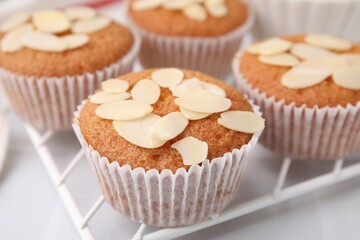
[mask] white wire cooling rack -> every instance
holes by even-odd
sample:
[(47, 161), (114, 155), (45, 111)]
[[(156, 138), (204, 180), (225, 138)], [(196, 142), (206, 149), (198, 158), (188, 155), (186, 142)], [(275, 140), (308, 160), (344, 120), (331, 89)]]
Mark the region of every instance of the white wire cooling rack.
[[(204, 229), (254, 212), (283, 202), (341, 182), (355, 177), (360, 176), (360, 162), (344, 167), (343, 168), (344, 159), (339, 159), (335, 161), (332, 171), (296, 184), (291, 186), (285, 187), (285, 183), (292, 161), (290, 158), (285, 158), (282, 163), (276, 182), (272, 191), (267, 194), (257, 198), (231, 206), (214, 218), (195, 225), (175, 228), (165, 228), (144, 234), (147, 226), (143, 224), (139, 224), (138, 232), (134, 232), (132, 240), (160, 240), (171, 239)], [(74, 224), (82, 239), (87, 240), (96, 239), (87, 223), (94, 217), (105, 201), (104, 197), (100, 196), (97, 200), (84, 216), (81, 212), (79, 206), (75, 200), (65, 181), (74, 170), (78, 163), (86, 158), (81, 150), (75, 155), (63, 172), (60, 172), (56, 163), (56, 157), (50, 150), (47, 145), (48, 141), (51, 137), (56, 137), (56, 133), (49, 131), (42, 133), (26, 124), (26, 130), (31, 140), (59, 194)]]

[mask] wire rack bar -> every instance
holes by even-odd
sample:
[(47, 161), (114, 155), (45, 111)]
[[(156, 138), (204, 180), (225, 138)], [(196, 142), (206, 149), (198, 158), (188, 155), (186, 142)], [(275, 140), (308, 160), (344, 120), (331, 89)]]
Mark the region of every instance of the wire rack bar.
[(80, 211), (69, 190), (65, 184), (58, 185), (59, 180), (61, 175), (57, 167), (54, 159), (48, 148), (45, 145), (44, 137), (40, 135), (40, 133), (33, 128), (28, 125), (25, 125), (25, 128), (34, 146), (50, 177), (64, 204), (66, 209), (72, 220), (82, 239), (87, 240), (95, 240), (94, 236), (88, 226), (82, 228), (82, 229), (78, 227), (82, 224), (83, 217)]
[(275, 198), (279, 198), (281, 194), (281, 191), (284, 185), (286, 177), (287, 177), (290, 167), (292, 160), (289, 158), (285, 158), (282, 164), (278, 178), (273, 192), (273, 197)]
[(197, 231), (222, 223), (271, 206), (303, 195), (332, 185), (339, 182), (345, 181), (360, 175), (360, 162), (351, 166), (345, 168), (341, 171), (341, 175), (336, 176), (332, 172), (303, 182), (284, 189), (283, 189), (279, 198), (274, 198), (273, 194), (266, 195), (249, 201), (226, 209), (220, 214), (218, 218), (193, 225), (184, 227), (172, 228), (168, 228), (160, 230), (144, 235), (142, 239), (145, 240), (163, 240), (172, 239), (178, 237)]
[(74, 169), (77, 165), (82, 159), (84, 155), (84, 152), (81, 150), (80, 150), (73, 159), (67, 167), (60, 176), (58, 185), (61, 185), (69, 175)]

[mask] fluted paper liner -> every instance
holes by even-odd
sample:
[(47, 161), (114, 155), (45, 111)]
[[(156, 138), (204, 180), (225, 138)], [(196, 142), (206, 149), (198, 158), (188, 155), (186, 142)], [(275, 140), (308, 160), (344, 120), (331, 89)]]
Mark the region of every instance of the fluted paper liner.
[[(128, 165), (120, 166), (117, 161), (109, 163), (108, 159), (102, 156), (86, 142), (82, 134), (79, 126), (78, 119), (82, 106), (80, 106), (78, 111), (74, 114), (75, 117), (73, 127), (78, 138), (85, 152), (85, 154), (96, 175), (104, 196), (111, 206), (124, 215), (130, 218), (134, 221), (151, 225), (172, 227), (188, 225), (203, 221), (221, 212), (230, 202), (237, 192), (244, 169), (247, 162), (248, 155), (256, 144), (261, 133), (254, 134), (250, 142), (240, 148), (227, 153), (222, 157), (204, 161), (201, 166), (197, 165), (192, 166), (188, 171), (183, 168), (178, 169), (175, 173), (167, 169), (160, 172), (154, 169), (147, 171), (143, 168), (137, 168), (133, 169)], [(255, 113), (261, 115), (256, 106), (254, 106)]]
[(108, 79), (117, 77), (131, 71), (139, 50), (141, 41), (139, 36), (136, 32), (132, 32), (134, 39), (133, 45), (129, 52), (115, 63), (94, 72), (88, 72), (81, 75), (57, 77), (43, 77), (39, 78), (20, 75), (0, 68), (0, 81), (5, 93), (6, 93), (13, 110), (26, 122), (38, 129), (43, 130), (62, 130), (71, 128), (72, 119), (72, 115), (79, 103), (86, 98), (101, 86), (101, 82)]
[(256, 14), (256, 21), (252, 30), (256, 38), (260, 39), (289, 34), (310, 33), (326, 33), (341, 36), (352, 40), (358, 42), (360, 41), (360, 31), (358, 31), (360, 19), (360, 1), (355, 0), (323, 0), (319, 1), (299, 0), (251, 0), (250, 2), (253, 7)]
[(266, 126), (260, 142), (268, 148), (284, 156), (298, 159), (321, 160), (333, 160), (346, 157), (360, 150), (360, 101), (355, 105), (348, 104), (346, 107), (341, 106), (333, 107), (307, 107), (304, 105), (297, 107), (294, 102), (287, 105), (284, 100), (277, 101), (274, 97), (270, 97), (252, 86), (244, 77), (240, 71), (240, 61), (243, 51), (239, 51), (236, 55), (233, 61), (233, 71), (237, 85), (243, 93), (253, 100), (255, 104), (260, 106), (266, 120)]
[(175, 67), (204, 72), (212, 76), (220, 78), (225, 78), (231, 71), (231, 61), (234, 53), (239, 49), (243, 36), (249, 31), (253, 24), (255, 17), (252, 9), (249, 5), (248, 10), (248, 18), (244, 25), (241, 26), (229, 33), (216, 37), (185, 37), (165, 36), (150, 32), (138, 25), (128, 16), (131, 24), (140, 33), (142, 40), (142, 46), (139, 55), (142, 65), (146, 68), (169, 67)]

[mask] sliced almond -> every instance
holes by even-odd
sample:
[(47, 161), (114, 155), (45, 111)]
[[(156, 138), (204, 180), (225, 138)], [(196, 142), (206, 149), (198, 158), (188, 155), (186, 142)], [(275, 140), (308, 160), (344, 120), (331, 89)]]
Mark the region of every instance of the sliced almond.
[(280, 38), (272, 38), (270, 39), (256, 44), (251, 46), (248, 49), (248, 51), (254, 54), (267, 55), (272, 55), (279, 54), (283, 53), (287, 51), (292, 47), (293, 43), (282, 39)]
[(181, 107), (195, 112), (206, 113), (213, 113), (225, 111), (231, 107), (231, 100), (221, 96), (214, 94), (207, 90), (200, 90), (183, 96), (174, 100), (175, 104)]
[(317, 46), (323, 47), (328, 49), (335, 50), (343, 51), (351, 49), (353, 46), (352, 42), (351, 42), (346, 39), (330, 35), (324, 34), (308, 34), (305, 39), (307, 43)]
[(0, 32), (6, 32), (29, 21), (31, 17), (30, 14), (26, 13), (19, 13), (12, 16), (3, 22), (0, 26)]
[(190, 19), (193, 20), (201, 22), (205, 21), (207, 18), (207, 13), (205, 9), (201, 4), (197, 3), (192, 3), (194, 4), (189, 5), (183, 9), (183, 14)]
[(60, 33), (69, 30), (71, 26), (70, 22), (66, 15), (59, 11), (53, 10), (46, 10), (48, 11), (43, 11), (35, 13), (32, 18), (32, 21), (37, 30), (38, 30), (49, 33)]
[(55, 35), (48, 33), (36, 31), (35, 32), (31, 32), (26, 35), (21, 39), (21, 43), (26, 47), (32, 49), (41, 51), (54, 52), (62, 52), (66, 50), (67, 49), (67, 45), (65, 41)]
[(207, 5), (206, 4), (206, 9), (207, 9), (211, 16), (219, 18), (219, 17), (223, 17), (229, 14), (229, 10), (226, 4), (224, 3), (221, 4)]
[(149, 104), (153, 104), (157, 102), (160, 96), (161, 92), (160, 88), (154, 81), (147, 79), (143, 79), (136, 83), (136, 84), (131, 91), (131, 94), (134, 100), (145, 103)]
[(225, 0), (201, 0), (199, 1), (204, 2), (205, 6), (209, 6), (214, 5), (224, 4), (225, 2)]
[(161, 119), (159, 116), (150, 113), (144, 117), (139, 119), (128, 121), (113, 121), (113, 125), (118, 134), (124, 138), (124, 139), (133, 144), (140, 147), (145, 148), (151, 149), (160, 147), (165, 144), (166, 141), (162, 141), (157, 139), (152, 138), (149, 136), (149, 132), (152, 127), (155, 123)]
[(288, 88), (293, 89), (300, 89), (310, 87), (319, 84), (331, 75), (331, 72), (329, 71), (319, 69), (303, 68), (297, 67), (290, 70), (283, 75), (281, 81), (282, 85), (283, 85)]
[(170, 89), (173, 95), (173, 96), (178, 97), (188, 94), (195, 91), (203, 89), (203, 85), (201, 81), (197, 78), (192, 78), (190, 79), (184, 80), (183, 82), (178, 85), (171, 86)]
[(291, 49), (291, 53), (296, 56), (304, 60), (309, 60), (321, 58), (330, 57), (336, 56), (336, 54), (332, 52), (325, 49), (310, 45), (301, 43), (297, 43), (299, 44), (294, 44), (294, 45)]
[(360, 54), (350, 53), (346, 54), (342, 54), (341, 57), (342, 57), (347, 61), (350, 66), (356, 66), (360, 67)]
[(224, 89), (216, 85), (210, 83), (204, 82), (202, 82), (204, 88), (210, 92), (214, 94), (219, 95), (225, 97), (226, 97), (226, 93)]
[(170, 140), (176, 137), (184, 131), (187, 126), (189, 122), (189, 120), (183, 116), (183, 114), (179, 112), (171, 112), (163, 117), (154, 124), (151, 128), (149, 133), (151, 138), (154, 138), (159, 140), (166, 141)]
[(118, 79), (109, 79), (103, 82), (102, 82), (101, 86), (104, 91), (110, 93), (121, 93), (126, 92), (129, 88), (129, 82), (124, 80)]
[(193, 0), (169, 0), (164, 2), (163, 6), (165, 9), (174, 10), (181, 10), (188, 6), (189, 5), (195, 1)]
[(284, 53), (282, 54), (267, 56), (261, 56), (260, 54), (259, 58), (260, 62), (262, 62), (266, 64), (277, 66), (284, 66), (289, 67), (298, 65), (300, 62), (296, 57), (290, 54)]
[(332, 73), (333, 73), (338, 69), (344, 67), (348, 65), (347, 61), (339, 56), (334, 56), (336, 57), (328, 57), (324, 58), (316, 59), (305, 61), (299, 64), (298, 67), (309, 68), (313, 69), (317, 69), (329, 71)]
[(1, 40), (0, 44), (0, 48), (2, 52), (15, 52), (21, 50), (23, 46), (20, 40), (22, 37), (33, 31), (33, 25), (31, 24), (24, 24), (14, 28), (7, 32)]
[(247, 133), (255, 133), (259, 132), (263, 130), (265, 126), (265, 120), (260, 116), (252, 112), (242, 111), (231, 111), (223, 113), (222, 113), (220, 118), (218, 119), (218, 123), (226, 128), (240, 132)]
[(107, 27), (111, 24), (112, 21), (109, 18), (105, 17), (94, 17), (96, 18), (86, 19), (80, 20), (74, 23), (72, 27), (72, 32), (75, 33), (91, 33), (99, 31)]
[(136, 11), (141, 11), (153, 9), (158, 7), (162, 6), (162, 4), (167, 0), (135, 0), (137, 1), (133, 1), (132, 5), (132, 9)]
[(182, 81), (184, 77), (184, 73), (179, 69), (175, 68), (162, 68), (164, 69), (157, 70), (152, 73), (151, 78), (160, 86), (165, 88), (166, 87), (170, 87), (178, 84)]
[(360, 90), (360, 68), (355, 66), (348, 66), (337, 70), (333, 75), (333, 81), (338, 85), (345, 88), (353, 90)]
[(195, 165), (200, 163), (207, 159), (208, 151), (208, 147), (207, 143), (199, 140), (193, 137), (187, 137), (173, 144), (172, 145), (171, 147), (175, 149), (179, 152), (182, 157), (184, 165), (189, 166)]
[(204, 113), (196, 112), (185, 109), (181, 107), (180, 108), (181, 113), (188, 119), (191, 120), (198, 120), (203, 119), (211, 115), (211, 113)]
[(85, 45), (89, 42), (89, 36), (85, 34), (71, 34), (60, 38), (66, 42), (67, 48), (68, 49), (75, 49), (81, 47)]
[(94, 18), (96, 15), (96, 11), (93, 9), (89, 7), (83, 6), (75, 6), (67, 8), (64, 11), (65, 15), (71, 20), (86, 19)]
[(114, 102), (128, 99), (132, 96), (130, 94), (126, 92), (120, 93), (110, 93), (102, 91), (97, 93), (96, 93), (90, 97), (90, 102), (94, 104), (102, 104), (110, 102)]
[(132, 120), (141, 118), (150, 113), (154, 110), (153, 109), (149, 104), (147, 104), (132, 100), (125, 100), (121, 101), (113, 102), (103, 104), (96, 108), (95, 112), (97, 116), (103, 119), (116, 120)]

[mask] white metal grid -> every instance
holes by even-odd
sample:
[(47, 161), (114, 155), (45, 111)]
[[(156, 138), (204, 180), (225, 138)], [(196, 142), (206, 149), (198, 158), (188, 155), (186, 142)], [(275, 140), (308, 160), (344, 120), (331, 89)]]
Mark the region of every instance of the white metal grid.
[[(165, 228), (144, 234), (147, 227), (145, 224), (141, 224), (133, 237), (133, 240), (151, 240), (172, 239), (234, 219), (245, 215), (274, 205), (335, 184), (355, 177), (360, 176), (360, 162), (348, 166), (343, 168), (344, 159), (339, 159), (334, 162), (334, 167), (330, 172), (285, 188), (284, 186), (292, 161), (290, 158), (285, 158), (282, 163), (273, 191), (263, 196), (246, 201), (233, 206), (226, 209), (216, 217), (194, 225), (175, 228)], [(70, 175), (77, 165), (84, 157), (82, 150), (77, 153), (62, 173), (57, 168), (55, 157), (46, 145), (49, 139), (57, 133), (48, 131), (43, 134), (26, 124), (25, 128), (31, 140), (59, 194), (74, 224), (82, 239), (87, 240), (96, 239), (87, 224), (105, 202), (104, 196), (100, 196), (87, 213), (82, 215), (78, 206), (65, 182), (68, 176)]]

